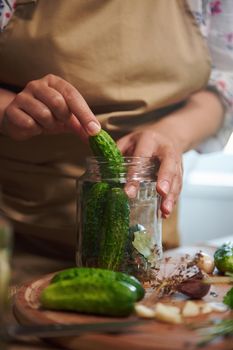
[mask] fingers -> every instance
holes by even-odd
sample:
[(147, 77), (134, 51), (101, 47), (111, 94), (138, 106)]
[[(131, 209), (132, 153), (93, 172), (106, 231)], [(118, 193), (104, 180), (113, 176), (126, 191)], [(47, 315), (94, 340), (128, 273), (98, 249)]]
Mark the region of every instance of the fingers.
[(72, 114), (69, 120), (69, 123), (65, 124), (66, 130), (70, 132), (74, 132), (79, 135), (80, 138), (85, 142), (87, 142), (87, 135), (85, 131), (80, 123), (76, 117)]
[[(118, 146), (125, 155), (129, 154), (132, 156), (155, 157), (160, 160), (160, 167), (158, 172), (156, 189), (162, 198), (161, 205), (162, 216), (166, 218), (170, 215), (176, 203), (182, 187), (182, 177), (183, 173), (182, 168), (182, 156), (175, 148), (174, 144), (170, 142), (170, 140), (158, 133), (147, 131), (133, 133), (122, 138), (118, 142)], [(130, 178), (125, 187), (126, 192), (130, 198), (134, 198), (136, 196), (138, 189), (138, 183), (133, 178), (133, 174), (130, 174), (129, 178)], [(133, 173), (132, 169), (131, 173)]]
[(144, 157), (150, 157), (154, 154), (157, 147), (157, 143), (155, 141), (153, 133), (146, 131), (142, 132), (144, 133), (135, 133), (127, 135), (118, 140), (117, 143), (118, 147), (123, 154), (132, 156), (137, 157), (143, 156)]
[[(135, 170), (133, 166), (128, 166), (127, 171), (127, 181), (124, 187), (124, 190), (128, 197), (132, 199), (136, 197), (139, 187), (139, 182), (133, 179), (134, 177)], [(134, 137), (130, 135), (126, 135), (117, 141), (117, 145), (120, 151), (126, 156), (131, 156), (133, 155), (134, 147)]]
[(169, 217), (177, 202), (179, 195), (181, 191), (182, 185), (182, 178), (180, 175), (176, 175), (172, 182), (171, 189), (167, 196), (162, 199), (161, 208), (161, 210), (163, 218), (167, 218)]
[(17, 95), (15, 99), (15, 103), (19, 109), (23, 110), (26, 114), (30, 116), (43, 128), (50, 130), (52, 130), (56, 128), (56, 121), (54, 120), (54, 116), (51, 111), (47, 106), (47, 105), (34, 98), (30, 95), (24, 92), (21, 92), (21, 93)]
[(157, 186), (157, 191), (158, 191), (160, 195), (164, 196), (168, 194), (171, 188), (172, 183), (175, 176), (177, 172), (178, 168), (176, 157), (175, 153), (167, 151), (162, 152), (164, 153), (157, 155), (161, 158), (161, 163), (158, 175)]
[[(92, 112), (84, 99), (81, 95), (71, 84), (60, 78), (49, 74), (46, 78), (48, 82), (49, 87), (51, 87), (60, 93), (64, 99), (66, 104), (69, 109), (79, 121), (82, 126), (88, 135), (96, 135), (101, 129), (100, 124), (97, 119)], [(67, 123), (70, 123), (70, 120), (68, 119)]]
[(6, 109), (4, 117), (3, 116), (2, 127), (3, 133), (10, 136), (12, 138), (16, 140), (25, 140), (32, 136), (34, 136), (38, 135), (42, 133), (42, 129), (28, 114), (21, 110), (13, 106), (11, 106)]
[[(117, 144), (120, 149), (125, 155), (129, 155), (135, 157), (151, 157), (153, 154), (155, 149), (155, 145), (153, 141), (152, 135), (145, 131), (145, 132), (140, 134), (140, 138), (138, 133), (130, 135), (124, 137), (119, 140)], [(127, 178), (128, 179), (124, 189), (129, 198), (135, 198), (138, 192), (140, 184), (138, 180), (138, 172), (142, 165), (139, 163), (137, 163), (137, 159), (135, 159), (132, 164), (128, 167)]]
[(161, 210), (164, 218), (168, 217), (171, 213), (176, 203), (180, 193), (182, 186), (182, 176), (183, 174), (181, 162), (181, 156), (179, 160), (176, 154), (170, 152), (161, 160), (161, 164), (158, 175), (157, 188), (158, 193), (162, 196)]
[[(22, 137), (29, 137), (39, 133), (54, 133), (70, 131), (77, 133), (83, 138), (87, 138), (88, 135), (96, 135), (101, 129), (100, 124), (79, 92), (72, 85), (61, 78), (51, 74), (43, 78), (29, 82), (21, 93), (16, 96), (9, 106), (8, 111), (5, 115), (5, 131), (9, 134), (15, 135), (17, 125), (20, 133), (25, 135)], [(22, 122), (20, 125), (15, 119), (17, 115)], [(26, 124), (29, 119), (30, 127)], [(12, 134), (10, 128), (11, 124), (13, 129)], [(25, 125), (24, 133), (22, 130)]]
[(127, 135), (121, 138), (117, 141), (117, 145), (122, 154), (124, 154), (128, 153), (128, 149), (132, 147), (133, 145), (133, 140), (131, 140), (131, 135)]
[(133, 156), (140, 157), (140, 156), (147, 157), (152, 157), (155, 152), (156, 152), (157, 148), (157, 144), (155, 140), (154, 141), (154, 136), (152, 133), (145, 131), (139, 138), (137, 134), (135, 136), (135, 145), (133, 153)]
[(30, 93), (32, 93), (35, 99), (39, 101), (50, 110), (50, 113), (58, 120), (62, 122), (66, 122), (70, 117), (71, 113), (69, 109), (63, 96), (57, 91), (53, 88), (48, 86), (44, 83), (43, 82), (39, 84), (34, 82), (30, 82), (27, 86), (25, 90), (26, 92), (30, 90)]

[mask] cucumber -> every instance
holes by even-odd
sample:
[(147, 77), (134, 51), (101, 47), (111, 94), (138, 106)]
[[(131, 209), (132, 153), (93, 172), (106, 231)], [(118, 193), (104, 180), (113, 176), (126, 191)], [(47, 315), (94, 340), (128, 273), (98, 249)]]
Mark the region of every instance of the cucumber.
[[(105, 203), (105, 206), (101, 236), (101, 240), (98, 266), (112, 270), (119, 270), (122, 265), (128, 237), (129, 227), (129, 216), (130, 212), (128, 199), (120, 183), (121, 176), (125, 176), (125, 169), (123, 157), (115, 142), (107, 132), (102, 129), (97, 135), (89, 137), (90, 146), (95, 156), (100, 157), (99, 165), (102, 178), (107, 179), (111, 187), (108, 191), (107, 199)], [(89, 220), (89, 224), (93, 223), (90, 218)], [(99, 215), (98, 210), (96, 215)]]
[(99, 249), (101, 238), (102, 224), (104, 211), (104, 207), (109, 186), (108, 184), (103, 182), (98, 182), (100, 183), (95, 183), (83, 197), (82, 210), (82, 235), (81, 239), (82, 253), (82, 264), (85, 266), (96, 266), (99, 254)]
[(112, 270), (119, 270), (122, 264), (128, 238), (129, 228), (129, 217), (130, 211), (128, 198), (125, 193), (123, 189), (114, 187), (109, 189), (106, 204), (104, 215), (103, 225), (102, 232), (103, 237), (100, 245), (99, 262), (100, 267)]
[(101, 173), (103, 178), (115, 179), (119, 179), (120, 176), (125, 173), (124, 160), (122, 155), (115, 142), (107, 132), (102, 129), (97, 135), (89, 137), (89, 143), (92, 151), (95, 156), (103, 158), (106, 163), (104, 164), (100, 164), (101, 168)]
[(115, 272), (117, 275), (116, 279), (127, 283), (132, 285), (136, 288), (137, 294), (137, 301), (139, 301), (143, 298), (145, 294), (145, 290), (142, 285), (136, 277), (120, 272)]
[(214, 256), (214, 261), (215, 265), (220, 272), (224, 273), (229, 272), (229, 273), (233, 273), (233, 242), (229, 242), (224, 244), (215, 251)]
[(135, 287), (136, 289), (137, 295), (136, 299), (137, 301), (141, 300), (144, 296), (145, 295), (145, 291), (143, 287), (139, 281), (134, 277), (124, 273), (104, 269), (96, 268), (81, 268), (73, 267), (75, 268), (70, 268), (55, 274), (50, 283), (52, 284), (65, 280), (70, 280), (76, 278), (81, 279), (79, 280), (85, 279), (92, 278), (96, 276), (101, 277), (107, 280), (116, 280), (122, 282), (124, 282)]
[(51, 284), (42, 291), (40, 298), (40, 300), (42, 307), (47, 309), (62, 310), (76, 311), (84, 313), (111, 316), (127, 316), (133, 312), (137, 294), (136, 293), (136, 288), (133, 286), (124, 282), (108, 279), (102, 277), (92, 276), (93, 277), (66, 279), (68, 280), (62, 280)]

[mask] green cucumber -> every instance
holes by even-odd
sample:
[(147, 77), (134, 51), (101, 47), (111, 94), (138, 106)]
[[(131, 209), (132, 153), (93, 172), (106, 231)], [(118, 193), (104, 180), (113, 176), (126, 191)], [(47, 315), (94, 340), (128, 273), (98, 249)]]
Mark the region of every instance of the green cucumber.
[[(115, 142), (107, 132), (102, 129), (97, 135), (89, 137), (90, 146), (95, 156), (102, 158), (96, 160), (98, 161), (102, 178), (107, 179), (112, 188), (109, 188), (106, 202), (104, 203), (105, 207), (104, 212), (99, 255), (99, 267), (106, 268), (112, 270), (119, 270), (122, 265), (128, 237), (129, 227), (129, 217), (130, 211), (128, 198), (125, 193), (120, 184), (121, 177), (125, 175), (124, 159)], [(91, 225), (93, 219), (90, 218), (86, 221)], [(95, 214), (99, 216), (98, 210)]]
[(118, 317), (123, 316), (127, 316), (133, 312), (137, 294), (135, 287), (125, 282), (108, 279), (96, 276), (85, 278), (77, 278), (62, 280), (51, 284), (42, 291), (40, 298), (42, 306), (47, 309), (76, 311), (84, 313), (102, 315), (114, 316)]
[(65, 280), (69, 280), (77, 278), (81, 280), (84, 279), (88, 279), (97, 276), (106, 280), (114, 280), (122, 282), (124, 282), (135, 287), (136, 288), (137, 296), (137, 301), (141, 300), (144, 296), (145, 295), (145, 291), (143, 287), (139, 281), (134, 277), (124, 273), (115, 271), (97, 268), (84, 268), (73, 267), (75, 268), (70, 268), (55, 274), (50, 283), (52, 284)]
[(95, 156), (102, 158), (105, 163), (100, 164), (101, 169), (101, 173), (104, 178), (117, 179), (123, 174), (125, 173), (124, 160), (122, 155), (115, 142), (107, 132), (102, 129), (97, 135), (89, 137), (89, 143), (92, 151)]
[(220, 272), (224, 273), (229, 272), (229, 273), (233, 273), (233, 242), (229, 242), (224, 244), (215, 251), (214, 255), (214, 259), (215, 265)]
[(82, 264), (85, 266), (96, 266), (99, 253), (99, 249), (101, 238), (102, 225), (103, 223), (104, 207), (109, 186), (108, 184), (103, 182), (98, 182), (100, 183), (95, 183), (83, 197), (82, 210), (82, 235), (81, 239), (82, 253)]
[(125, 282), (132, 285), (136, 288), (137, 294), (137, 301), (140, 301), (145, 295), (145, 290), (142, 285), (136, 277), (120, 272), (115, 272), (117, 275), (117, 280), (124, 282)]
[(129, 217), (130, 211), (128, 198), (122, 188), (114, 188), (109, 189), (107, 198), (106, 205), (103, 222), (102, 235), (103, 235), (100, 247), (99, 262), (100, 267), (118, 271), (120, 269), (123, 262), (129, 231)]

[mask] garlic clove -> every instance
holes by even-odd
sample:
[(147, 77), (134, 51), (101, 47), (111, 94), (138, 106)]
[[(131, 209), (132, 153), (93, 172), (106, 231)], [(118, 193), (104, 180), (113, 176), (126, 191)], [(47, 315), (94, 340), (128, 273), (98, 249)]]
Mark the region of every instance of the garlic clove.
[(202, 314), (207, 314), (212, 312), (213, 310), (210, 304), (208, 303), (203, 303), (205, 304), (201, 305), (200, 310)]
[(135, 307), (135, 311), (138, 316), (144, 318), (150, 319), (155, 317), (155, 310), (148, 307), (144, 305), (140, 304), (136, 304)]
[(174, 324), (178, 324), (182, 323), (182, 319), (179, 308), (174, 306), (169, 306), (161, 303), (157, 303), (155, 307), (155, 318), (164, 322)]
[(191, 301), (187, 301), (184, 306), (182, 310), (182, 316), (185, 317), (194, 317), (199, 315), (200, 313), (200, 309), (199, 307), (195, 302)]

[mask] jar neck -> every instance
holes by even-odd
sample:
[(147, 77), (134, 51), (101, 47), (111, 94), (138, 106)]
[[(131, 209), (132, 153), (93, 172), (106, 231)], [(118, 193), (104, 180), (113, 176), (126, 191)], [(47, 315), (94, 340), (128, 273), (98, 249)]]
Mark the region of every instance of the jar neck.
[[(112, 172), (112, 170), (117, 169), (119, 179), (123, 181), (127, 178), (127, 180), (146, 181), (157, 181), (157, 175), (160, 164), (158, 158), (146, 157), (123, 157), (123, 163), (119, 164), (109, 161), (108, 163), (103, 157), (88, 157), (86, 161), (86, 170), (88, 175), (97, 179), (108, 180), (109, 178), (108, 174)], [(102, 170), (105, 169), (105, 171)]]

